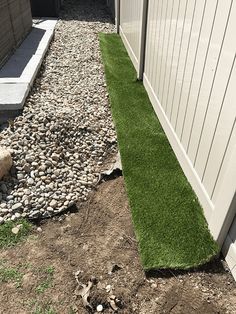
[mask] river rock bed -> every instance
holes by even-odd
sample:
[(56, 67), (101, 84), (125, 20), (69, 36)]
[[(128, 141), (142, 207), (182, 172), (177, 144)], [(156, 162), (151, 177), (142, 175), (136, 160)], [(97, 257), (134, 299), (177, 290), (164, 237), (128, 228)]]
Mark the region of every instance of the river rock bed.
[(47, 217), (60, 213), (78, 201), (85, 201), (93, 187), (97, 183), (102, 164), (106, 157), (117, 150), (116, 134), (110, 110), (99, 46), (98, 32), (114, 32), (114, 27), (109, 21), (109, 16), (103, 1), (96, 1), (96, 7), (93, 0), (81, 2), (74, 0), (66, 1), (55, 31), (55, 37), (51, 45), (32, 90), (26, 102), (22, 115), (10, 122), (8, 127), (2, 130), (0, 134), (0, 145), (11, 150), (14, 164), (10, 175), (0, 182), (0, 223), (9, 220), (15, 220), (22, 217), (34, 218)]

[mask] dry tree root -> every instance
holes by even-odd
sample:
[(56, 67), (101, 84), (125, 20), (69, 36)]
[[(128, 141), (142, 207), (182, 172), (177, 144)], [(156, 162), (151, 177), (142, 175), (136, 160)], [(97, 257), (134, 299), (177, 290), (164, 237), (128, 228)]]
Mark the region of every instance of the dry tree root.
[(124, 302), (119, 298), (113, 294), (112, 289), (106, 290), (99, 289), (97, 286), (98, 282), (95, 277), (91, 277), (87, 283), (87, 284), (82, 283), (82, 271), (79, 270), (74, 274), (77, 285), (75, 292), (76, 299), (79, 295), (82, 299), (83, 305), (89, 313), (93, 313), (102, 312), (107, 309), (109, 309), (116, 313), (119, 309), (123, 309), (125, 306)]

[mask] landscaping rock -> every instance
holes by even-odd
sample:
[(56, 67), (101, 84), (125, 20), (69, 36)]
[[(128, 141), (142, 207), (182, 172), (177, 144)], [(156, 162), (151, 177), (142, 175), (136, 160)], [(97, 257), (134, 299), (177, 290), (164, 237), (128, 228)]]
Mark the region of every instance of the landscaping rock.
[(0, 180), (6, 175), (8, 174), (13, 162), (12, 161), (11, 153), (6, 149), (2, 147), (0, 147)]
[(56, 208), (57, 206), (57, 201), (53, 200), (52, 200), (49, 205), (50, 205), (51, 208)]
[(8, 190), (6, 184), (2, 183), (0, 187), (3, 194), (6, 194)]
[(11, 207), (13, 211), (16, 211), (22, 208), (22, 203), (18, 203), (16, 204), (15, 204)]
[(68, 10), (57, 23), (54, 39), (30, 94), (26, 101), (22, 115), (16, 118), (1, 132), (0, 145), (13, 150), (12, 156), (16, 170), (15, 175), (6, 178), (0, 185), (1, 198), (8, 201), (3, 205), (8, 211), (1, 214), (5, 220), (18, 219), (15, 208), (17, 204), (21, 203), (24, 217), (36, 218), (52, 216), (61, 212), (78, 202), (86, 201), (94, 185), (99, 179), (99, 174), (104, 161), (108, 155), (117, 153), (116, 134), (111, 115), (99, 45), (98, 32), (114, 32), (114, 26), (100, 19), (100, 11), (96, 23), (84, 20), (82, 12), (77, 13), (75, 18), (73, 10), (68, 3)]
[(11, 230), (13, 234), (17, 235), (19, 232), (22, 226), (21, 224), (19, 225), (18, 225), (12, 228), (12, 230)]
[(99, 312), (102, 312), (103, 310), (103, 305), (98, 305), (96, 309), (98, 313)]

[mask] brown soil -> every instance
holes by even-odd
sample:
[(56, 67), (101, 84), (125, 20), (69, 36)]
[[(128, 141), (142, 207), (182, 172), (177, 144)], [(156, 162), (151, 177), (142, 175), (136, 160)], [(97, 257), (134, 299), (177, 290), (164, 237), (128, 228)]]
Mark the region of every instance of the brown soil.
[[(141, 266), (131, 220), (130, 211), (122, 177), (101, 184), (87, 203), (83, 204), (77, 213), (65, 215), (45, 222), (41, 225), (42, 231), (37, 231), (37, 227), (24, 243), (19, 244), (15, 247), (0, 251), (0, 262), (7, 268), (16, 268), (22, 275), (18, 280), (14, 279), (1, 283), (0, 290), (0, 313), (44, 313), (51, 314), (55, 313), (78, 314), (88, 313), (90, 309), (85, 309), (79, 292), (80, 288), (75, 278), (75, 273), (78, 272), (78, 281), (86, 285), (91, 278), (94, 283), (88, 299), (93, 308), (100, 304), (104, 306), (104, 313), (114, 313), (109, 305), (107, 299), (110, 294), (114, 295), (118, 313), (137, 313), (142, 314), (163, 313), (180, 314), (201, 313), (236, 313), (236, 285), (229, 272), (224, 269), (221, 261), (217, 261), (200, 271), (180, 273), (165, 271), (148, 274), (144, 273)], [(108, 292), (110, 284), (112, 291)]]

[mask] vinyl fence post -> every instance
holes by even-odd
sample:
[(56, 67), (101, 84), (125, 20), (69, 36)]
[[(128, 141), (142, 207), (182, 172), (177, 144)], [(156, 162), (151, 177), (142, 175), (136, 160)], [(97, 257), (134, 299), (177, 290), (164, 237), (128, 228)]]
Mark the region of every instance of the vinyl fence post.
[(116, 30), (117, 34), (119, 34), (120, 20), (120, 1), (122, 0), (115, 0), (115, 14), (116, 26)]
[(147, 28), (148, 10), (148, 6), (149, 0), (143, 0), (142, 13), (141, 30), (140, 37), (141, 35), (140, 42), (140, 48), (139, 63), (138, 76), (138, 80), (143, 80), (144, 69), (145, 63), (145, 58), (146, 42)]

